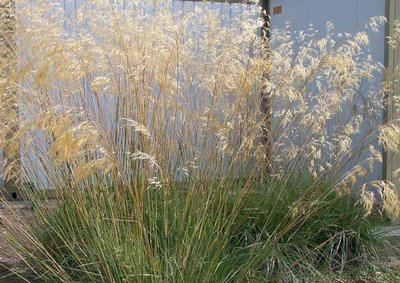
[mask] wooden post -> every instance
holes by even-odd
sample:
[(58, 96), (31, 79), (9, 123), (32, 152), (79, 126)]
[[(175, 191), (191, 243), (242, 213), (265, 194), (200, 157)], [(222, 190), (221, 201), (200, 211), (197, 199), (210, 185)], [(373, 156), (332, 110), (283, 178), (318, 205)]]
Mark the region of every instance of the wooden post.
[[(270, 150), (272, 143), (271, 114), (271, 98), (269, 92), (263, 88), (261, 92), (261, 110), (264, 115), (262, 123), (263, 141), (262, 141), (265, 146), (265, 162), (266, 160), (265, 169), (265, 173), (269, 172), (270, 168)], [(264, 25), (262, 29), (263, 43), (263, 48), (266, 52), (269, 47), (269, 42), (270, 34), (269, 27), (270, 21), (269, 17), (270, 13), (270, 0), (264, 0), (260, 2), (262, 10), (262, 16), (264, 21)], [(265, 73), (263, 78), (268, 79), (268, 73)]]

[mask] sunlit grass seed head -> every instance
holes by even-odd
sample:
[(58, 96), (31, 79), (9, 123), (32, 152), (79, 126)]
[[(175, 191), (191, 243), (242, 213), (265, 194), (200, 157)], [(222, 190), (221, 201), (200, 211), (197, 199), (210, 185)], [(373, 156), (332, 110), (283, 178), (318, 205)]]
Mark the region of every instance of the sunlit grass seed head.
[[(224, 248), (233, 240), (231, 236), (249, 192), (258, 193), (258, 185), (267, 184), (268, 192), (278, 200), (286, 200), (283, 217), (270, 209), (264, 221), (274, 227), (274, 216), (282, 220), (267, 237), (281, 239), (326, 206), (326, 198), (334, 190), (334, 202), (344, 196), (357, 196), (364, 209), (362, 218), (371, 213), (378, 195), (382, 201), (382, 207), (391, 217), (399, 216), (399, 199), (393, 184), (387, 181), (368, 179), (382, 160), (382, 146), (387, 150), (398, 151), (400, 131), (396, 123), (382, 124), (382, 114), (386, 101), (376, 77), (383, 72), (383, 67), (365, 54), (369, 41), (367, 33), (335, 34), (334, 27), (328, 22), (326, 34), (322, 37), (313, 29), (299, 33), (271, 30), (271, 38), (266, 40), (259, 34), (263, 24), (257, 6), (224, 24), (218, 13), (197, 9), (190, 13), (174, 13), (170, 1), (153, 1), (147, 5), (140, 1), (102, 1), (84, 2), (74, 15), (67, 15), (59, 4), (46, 1), (18, 1), (15, 20), (16, 30), (2, 44), (15, 40), (11, 52), (2, 54), (0, 62), (0, 147), (6, 151), (5, 176), (16, 180), (21, 187), (34, 184), (37, 189), (55, 189), (66, 202), (54, 219), (68, 224), (67, 231), (82, 231), (86, 237), (71, 242), (58, 232), (53, 239), (78, 259), (89, 245), (98, 261), (88, 263), (83, 260), (75, 267), (111, 280), (113, 273), (128, 274), (131, 268), (147, 278), (158, 278), (165, 270), (167, 279), (192, 268), (185, 276), (190, 279), (204, 266), (213, 266), (203, 273), (209, 276), (223, 264), (224, 254), (216, 247), (217, 239)], [(275, 245), (261, 243), (258, 233), (256, 238), (242, 236), (252, 244), (247, 249), (267, 250)], [(289, 197), (304, 182), (310, 187), (294, 201)], [(61, 278), (69, 277), (56, 264), (48, 269)], [(116, 251), (103, 250), (112, 239), (118, 239)], [(374, 17), (367, 28), (374, 30), (384, 19)], [(108, 266), (105, 254), (124, 265)], [(175, 248), (173, 234), (180, 236), (181, 248)], [(204, 239), (204, 245), (194, 246), (195, 239)], [(279, 202), (262, 198), (271, 207)], [(121, 234), (134, 244), (126, 246)], [(47, 219), (39, 216), (39, 222), (46, 226)], [(283, 183), (273, 191), (275, 182)], [(272, 257), (269, 268), (276, 266)], [(86, 228), (76, 230), (75, 224)], [(254, 203), (262, 216), (263, 210)], [(252, 208), (243, 215), (251, 215)], [(131, 255), (140, 255), (132, 261)], [(200, 257), (193, 261), (192, 254)]]

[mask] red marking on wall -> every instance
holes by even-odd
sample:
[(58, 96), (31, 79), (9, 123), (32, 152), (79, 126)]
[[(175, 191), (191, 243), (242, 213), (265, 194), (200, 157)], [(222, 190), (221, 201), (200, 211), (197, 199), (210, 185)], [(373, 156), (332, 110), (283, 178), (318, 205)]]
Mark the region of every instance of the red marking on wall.
[(273, 15), (281, 14), (282, 12), (282, 6), (275, 6), (277, 7), (273, 7), (272, 12)]

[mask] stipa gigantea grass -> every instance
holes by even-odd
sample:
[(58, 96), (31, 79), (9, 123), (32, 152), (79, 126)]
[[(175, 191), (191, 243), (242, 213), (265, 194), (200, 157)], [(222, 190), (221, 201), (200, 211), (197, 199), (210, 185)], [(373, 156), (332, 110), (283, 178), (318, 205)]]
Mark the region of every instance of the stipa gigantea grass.
[[(174, 15), (168, 1), (156, 1), (143, 9), (139, 0), (129, 4), (95, 1), (92, 7), (86, 6), (73, 17), (67, 17), (58, 4), (19, 2), (15, 35), (18, 41), (14, 47), (18, 62), (10, 69), (11, 60), (4, 60), (4, 78), (1, 82), (2, 95), (10, 98), (10, 88), (15, 89), (19, 100), (13, 104), (1, 99), (2, 121), (0, 145), (12, 157), (22, 152), (20, 162), (6, 164), (6, 173), (10, 176), (22, 162), (23, 169), (17, 181), (21, 187), (31, 184), (36, 188), (28, 193), (37, 205), (33, 224), (23, 233), (13, 233), (12, 240), (36, 276), (44, 281), (140, 282), (147, 281), (208, 282), (297, 280), (307, 272), (315, 271), (318, 260), (333, 268), (343, 268), (355, 258), (367, 260), (376, 254), (378, 234), (372, 229), (376, 223), (365, 216), (371, 197), (363, 186), (357, 191), (357, 180), (371, 170), (379, 158), (379, 143), (365, 149), (361, 142), (375, 140), (373, 135), (362, 136), (366, 127), (377, 133), (383, 101), (372, 88), (368, 94), (371, 103), (332, 126), (336, 117), (345, 117), (347, 106), (359, 104), (358, 88), (364, 79), (371, 79), (381, 67), (370, 59), (358, 56), (367, 43), (365, 32), (336, 39), (330, 25), (325, 38), (311, 40), (313, 31), (296, 38), (289, 32), (275, 33), (268, 44), (255, 32), (264, 24), (247, 13), (224, 27), (215, 13), (197, 10), (192, 14)], [(39, 197), (39, 190), (53, 187), (56, 207)], [(394, 191), (384, 182), (374, 182), (378, 189), (383, 186), (385, 197)], [(353, 191), (363, 196), (364, 203), (349, 199), (348, 194)], [(356, 135), (361, 146), (351, 143)], [(19, 124), (18, 128), (10, 127), (9, 121)], [(387, 129), (383, 139), (391, 139)], [(267, 100), (268, 108), (260, 107)], [(152, 13), (143, 13), (148, 7)]]
[[(63, 202), (51, 212), (43, 210), (37, 211), (37, 220), (30, 230), (41, 245), (29, 238), (30, 234), (16, 234), (17, 242), (31, 243), (37, 248), (26, 255), (44, 281), (75, 280), (100, 282), (129, 280), (134, 281), (217, 281), (296, 281), (326, 268), (338, 270), (352, 264), (369, 262), (386, 242), (374, 229), (380, 220), (371, 218), (365, 219), (363, 206), (346, 197), (339, 197), (333, 192), (322, 194), (328, 187), (303, 183), (287, 186), (275, 181), (256, 187), (253, 181), (248, 193), (239, 198), (240, 189), (249, 185), (242, 182), (235, 189), (232, 183), (228, 184), (231, 197), (226, 196), (227, 191), (201, 193), (197, 187), (191, 192), (187, 192), (187, 186), (176, 186), (172, 194), (167, 197), (160, 191), (151, 191), (143, 204), (146, 208), (144, 214), (144, 220), (148, 233), (151, 250), (146, 250), (134, 208), (121, 213), (120, 203), (114, 201), (114, 196), (95, 188), (85, 191), (83, 201), (76, 203), (76, 199), (63, 194)], [(232, 196), (232, 190), (239, 193)], [(43, 225), (49, 229), (43, 230)]]

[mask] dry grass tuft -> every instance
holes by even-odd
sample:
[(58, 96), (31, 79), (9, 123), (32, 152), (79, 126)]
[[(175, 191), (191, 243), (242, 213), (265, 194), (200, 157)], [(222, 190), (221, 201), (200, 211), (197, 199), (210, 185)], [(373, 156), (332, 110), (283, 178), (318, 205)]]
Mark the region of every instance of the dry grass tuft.
[[(291, 268), (300, 264), (299, 270), (313, 270), (312, 264), (318, 258), (328, 258), (327, 264), (343, 269), (354, 255), (366, 260), (375, 253), (374, 221), (368, 219), (378, 195), (383, 201), (383, 210), (393, 217), (400, 216), (399, 199), (391, 182), (371, 179), (381, 159), (382, 146), (395, 151), (400, 130), (395, 122), (381, 126), (385, 95), (375, 79), (383, 70), (382, 66), (363, 54), (369, 44), (366, 32), (336, 35), (331, 24), (327, 25), (326, 35), (320, 39), (312, 29), (296, 35), (288, 31), (271, 31), (272, 39), (266, 42), (258, 33), (264, 22), (248, 12), (224, 25), (216, 12), (197, 9), (192, 13), (178, 15), (172, 11), (170, 1), (152, 1), (145, 10), (140, 1), (93, 1), (84, 5), (71, 18), (58, 4), (39, 0), (18, 2), (17, 13), (11, 12), (16, 29), (8, 34), (3, 21), (1, 44), (9, 48), (0, 61), (0, 146), (7, 154), (5, 176), (24, 188), (40, 209), (28, 233), (14, 234), (14, 240), (29, 264), (38, 261), (38, 265), (29, 265), (37, 276), (47, 280), (142, 281), (204, 281), (219, 278), (223, 281), (277, 277), (290, 280), (298, 276)], [(40, 195), (40, 190), (54, 189), (59, 206), (54, 210)], [(385, 19), (374, 17), (369, 25), (374, 30)], [(322, 211), (326, 218), (306, 222)], [(255, 208), (267, 215), (262, 217), (252, 213)], [(327, 198), (340, 210), (331, 209), (327, 204)], [(267, 253), (277, 243), (276, 254)], [(252, 200), (256, 194), (263, 206)], [(294, 258), (284, 256), (290, 250)], [(356, 201), (347, 198), (356, 194)], [(239, 233), (237, 227), (246, 227)]]

